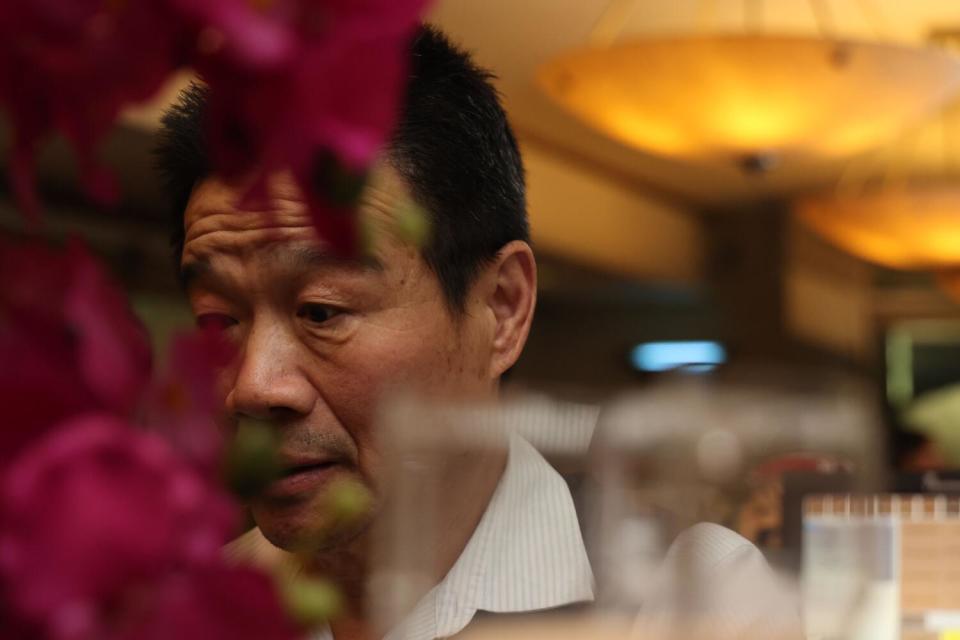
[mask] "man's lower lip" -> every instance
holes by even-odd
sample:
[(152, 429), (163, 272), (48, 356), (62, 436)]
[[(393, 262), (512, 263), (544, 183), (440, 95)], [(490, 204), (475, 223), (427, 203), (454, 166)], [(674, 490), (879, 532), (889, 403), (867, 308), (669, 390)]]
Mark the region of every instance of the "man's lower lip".
[(340, 464), (333, 463), (305, 468), (280, 478), (269, 484), (264, 492), (264, 496), (268, 498), (280, 498), (293, 497), (299, 494), (313, 490), (325, 483), (342, 468)]

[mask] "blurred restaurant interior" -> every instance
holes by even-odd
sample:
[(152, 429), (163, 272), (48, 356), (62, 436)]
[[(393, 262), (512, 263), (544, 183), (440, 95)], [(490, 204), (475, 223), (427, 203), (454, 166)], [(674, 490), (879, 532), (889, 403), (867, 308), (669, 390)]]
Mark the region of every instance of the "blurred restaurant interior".
[[(756, 381), (771, 385), (782, 376), (796, 386), (834, 390), (834, 380), (851, 381), (870, 391), (875, 417), (871, 432), (883, 460), (884, 492), (912, 486), (909, 473), (939, 472), (940, 488), (958, 486), (949, 471), (960, 465), (960, 3), (946, 0), (438, 0), (428, 17), (492, 71), (519, 140), (527, 173), (529, 214), (539, 273), (537, 311), (527, 348), (510, 374), (509, 387), (583, 401), (598, 401), (674, 378)], [(68, 145), (56, 139), (42, 149), (38, 172), (49, 236), (80, 233), (114, 269), (158, 346), (192, 320), (175, 278), (168, 240), (168, 206), (152, 168), (151, 147), (161, 111), (188, 79), (180, 75), (149, 105), (126, 114), (101, 151), (120, 177), (123, 198), (114, 210), (97, 209), (82, 193)], [(0, 223), (11, 234), (28, 234), (7, 192), (0, 204)], [(938, 609), (960, 611), (955, 587)]]

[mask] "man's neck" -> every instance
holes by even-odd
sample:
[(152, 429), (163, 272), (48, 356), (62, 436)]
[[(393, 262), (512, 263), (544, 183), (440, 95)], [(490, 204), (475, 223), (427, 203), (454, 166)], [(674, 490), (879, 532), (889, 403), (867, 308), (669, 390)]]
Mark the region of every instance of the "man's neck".
[(466, 462), (457, 479), (448, 479), (438, 491), (438, 513), (436, 519), (437, 530), (434, 536), (435, 544), (432, 555), (435, 560), (434, 575), (438, 582), (443, 579), (459, 558), (480, 522), (504, 472), (507, 459), (507, 451), (498, 451), (471, 454), (471, 463)]
[[(508, 454), (505, 449), (471, 453), (469, 457), (449, 465), (451, 472), (438, 477), (435, 491), (436, 503), (421, 506), (436, 509), (436, 513), (421, 521), (434, 523), (436, 531), (425, 531), (421, 539), (406, 541), (411, 545), (420, 544), (420, 548), (401, 550), (420, 558), (430, 558), (433, 569), (431, 576), (434, 585), (442, 581), (461, 555), (481, 520), (504, 471)], [(391, 559), (384, 556), (384, 548), (374, 549), (377, 544), (371, 540), (371, 536), (361, 536), (348, 548), (318, 555), (310, 568), (310, 572), (334, 581), (345, 598), (345, 613), (330, 625), (336, 640), (369, 640), (378, 637), (368, 622), (374, 617), (382, 620), (383, 616), (373, 616), (367, 605), (371, 565), (383, 560), (389, 563)], [(399, 622), (395, 617), (406, 615), (410, 611), (394, 611), (392, 620), (382, 622), (389, 625)], [(430, 587), (424, 584), (421, 593), (413, 594), (418, 601)], [(418, 520), (421, 514), (407, 513), (401, 516)], [(383, 535), (390, 536), (393, 532), (386, 531)]]

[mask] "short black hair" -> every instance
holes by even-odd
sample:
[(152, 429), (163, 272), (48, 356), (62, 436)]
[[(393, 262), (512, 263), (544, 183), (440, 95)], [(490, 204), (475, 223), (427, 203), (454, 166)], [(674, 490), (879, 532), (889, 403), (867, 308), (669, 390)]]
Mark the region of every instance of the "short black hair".
[[(421, 253), (439, 280), (448, 304), (455, 311), (462, 311), (466, 295), (480, 269), (494, 259), (503, 246), (514, 240), (529, 241), (523, 164), (517, 144), (489, 72), (474, 64), (469, 54), (454, 45), (435, 27), (424, 25), (419, 27), (411, 45), (410, 75), (398, 123), (385, 151), (385, 157), (404, 180), (417, 203), (430, 214), (431, 236)], [(202, 126), (209, 89), (196, 83), (182, 93), (178, 102), (164, 115), (156, 149), (157, 163), (173, 205), (173, 246), (178, 263), (184, 244), (183, 214), (194, 186), (211, 172)]]

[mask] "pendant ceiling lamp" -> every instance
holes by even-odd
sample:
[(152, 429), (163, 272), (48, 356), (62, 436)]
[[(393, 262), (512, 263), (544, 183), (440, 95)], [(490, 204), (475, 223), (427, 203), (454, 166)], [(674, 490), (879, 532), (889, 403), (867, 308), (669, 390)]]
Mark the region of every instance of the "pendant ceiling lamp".
[(935, 271), (939, 274), (960, 272), (960, 101), (943, 110), (939, 115), (894, 143), (872, 154), (850, 162), (836, 189), (829, 193), (806, 197), (795, 203), (794, 214), (801, 222), (833, 244), (849, 253), (876, 264), (894, 269)]
[(853, 255), (882, 266), (905, 270), (950, 270), (960, 268), (960, 180), (949, 181), (926, 181), (876, 187), (857, 194), (835, 194), (803, 200), (795, 206), (795, 215), (807, 226), (836, 246)]
[[(943, 105), (960, 87), (960, 59), (939, 48), (837, 40), (833, 38), (749, 34), (649, 37), (617, 41), (610, 28), (590, 46), (561, 54), (539, 69), (538, 84), (552, 100), (582, 121), (618, 141), (652, 153), (685, 159), (735, 161), (748, 169), (763, 170), (782, 160), (807, 157), (844, 157), (880, 144)], [(622, 0), (615, 0), (611, 6), (620, 5), (621, 23), (626, 21)]]

